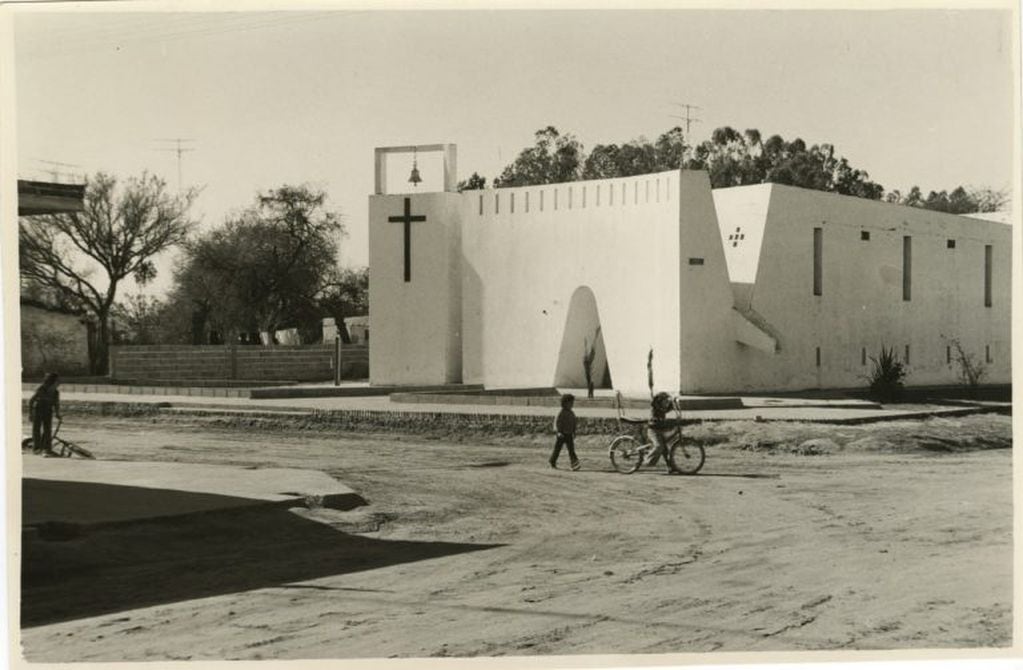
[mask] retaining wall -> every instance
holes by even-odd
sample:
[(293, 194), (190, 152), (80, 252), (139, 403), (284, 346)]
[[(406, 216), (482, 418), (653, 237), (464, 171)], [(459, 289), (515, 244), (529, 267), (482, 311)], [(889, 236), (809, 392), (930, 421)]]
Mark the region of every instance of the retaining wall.
[[(208, 379), (221, 380), (285, 381), (325, 381), (333, 378), (334, 344), (324, 345), (280, 346), (188, 346), (166, 345), (140, 346), (116, 346), (111, 348), (110, 377), (119, 380), (156, 380), (167, 381)], [(365, 377), (368, 370), (368, 347), (364, 345), (344, 345), (342, 349), (342, 373), (345, 378)]]

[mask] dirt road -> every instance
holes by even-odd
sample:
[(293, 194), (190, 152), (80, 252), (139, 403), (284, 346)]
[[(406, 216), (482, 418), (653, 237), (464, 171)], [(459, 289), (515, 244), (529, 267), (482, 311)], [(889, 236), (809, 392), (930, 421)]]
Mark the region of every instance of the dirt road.
[[(921, 648), (1003, 646), (1011, 643), (1011, 451), (1006, 448), (942, 453), (912, 449), (912, 435), (933, 431), (934, 424), (909, 423), (886, 430), (904, 439), (878, 442), (870, 428), (771, 427), (784, 445), (786, 431), (836, 440), (818, 456), (732, 442), (709, 447), (707, 465), (696, 477), (669, 477), (654, 469), (627, 476), (611, 473), (601, 439), (583, 438), (581, 472), (547, 469), (547, 438), (489, 438), (490, 443), (376, 435), (340, 436), (105, 419), (67, 422), (64, 430), (105, 458), (296, 467), (324, 470), (361, 493), (371, 504), (349, 513), (329, 510), (223, 515), (185, 524), (143, 524), (131, 530), (97, 532), (50, 545), (49, 551), (81, 557), (84, 567), (26, 585), (23, 647), (31, 661), (103, 661), (185, 659), (272, 659)], [(941, 423), (937, 432), (973, 444), (979, 435), (1011, 436), (1010, 419), (991, 416)]]

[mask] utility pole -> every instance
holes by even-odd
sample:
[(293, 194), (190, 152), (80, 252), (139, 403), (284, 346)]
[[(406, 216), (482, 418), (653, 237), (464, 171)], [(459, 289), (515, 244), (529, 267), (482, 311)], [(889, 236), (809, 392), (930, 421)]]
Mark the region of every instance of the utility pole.
[(697, 106), (686, 103), (672, 103), (680, 108), (680, 112), (684, 112), (684, 116), (680, 115), (670, 115), (671, 117), (685, 122), (685, 127), (683, 133), (683, 143), (684, 147), (689, 139), (690, 135), (691, 124), (703, 121), (696, 117), (692, 116), (693, 111), (703, 109)]
[(180, 194), (182, 187), (182, 172), (181, 168), (182, 154), (191, 151), (195, 151), (194, 147), (184, 146), (188, 143), (193, 143), (197, 140), (186, 138), (166, 138), (164, 139), (157, 139), (153, 141), (159, 142), (172, 143), (176, 146), (167, 146), (155, 148), (158, 151), (168, 151), (175, 152), (177, 156), (178, 188)]

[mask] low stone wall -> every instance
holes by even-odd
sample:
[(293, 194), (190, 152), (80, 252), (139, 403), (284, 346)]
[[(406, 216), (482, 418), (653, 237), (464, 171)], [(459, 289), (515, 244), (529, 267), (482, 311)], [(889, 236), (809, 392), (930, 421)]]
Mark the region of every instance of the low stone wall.
[[(334, 345), (280, 346), (187, 346), (165, 345), (141, 346), (116, 346), (111, 348), (110, 377), (116, 380), (162, 381), (198, 380), (202, 379), (268, 381), (327, 381), (334, 377), (333, 365)], [(342, 377), (347, 378), (364, 378), (368, 373), (368, 346), (346, 345), (342, 349)]]

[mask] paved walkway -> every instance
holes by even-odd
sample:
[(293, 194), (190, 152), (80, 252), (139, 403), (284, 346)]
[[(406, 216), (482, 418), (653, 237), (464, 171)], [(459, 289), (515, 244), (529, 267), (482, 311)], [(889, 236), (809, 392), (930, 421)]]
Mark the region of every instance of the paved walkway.
[[(118, 393), (100, 393), (64, 392), (61, 399), (68, 401), (111, 403), (158, 403), (172, 411), (204, 409), (212, 411), (255, 412), (296, 412), (360, 410), (364, 411), (418, 413), (441, 413), (481, 415), (553, 416), (555, 408), (517, 405), (459, 405), (447, 403), (395, 403), (385, 396), (358, 397), (263, 399), (168, 395), (130, 395)], [(971, 407), (940, 405), (915, 405), (899, 407), (881, 407), (865, 401), (787, 398), (768, 398), (751, 396), (742, 398), (743, 408), (685, 411), (682, 416), (688, 419), (729, 420), (799, 421), (849, 423), (918, 418), (926, 416), (954, 416), (981, 411), (1010, 408), (1010, 403), (978, 403)], [(608, 408), (575, 408), (579, 417), (616, 417), (616, 410)], [(627, 410), (627, 415), (637, 417), (645, 415), (641, 410)], [(23, 396), (27, 398), (31, 393), (23, 390)]]
[(324, 506), (339, 509), (350, 509), (366, 502), (354, 491), (323, 472), (290, 468), (252, 468), (204, 464), (67, 459), (25, 454), (23, 458), (23, 523), (28, 526), (50, 521), (93, 524), (178, 515), (265, 504), (303, 505), (308, 497)]

